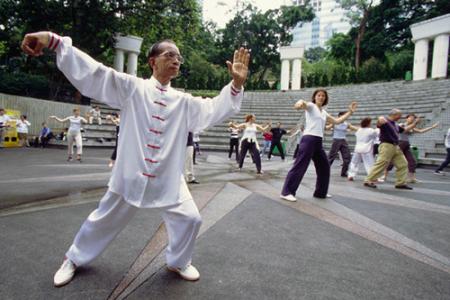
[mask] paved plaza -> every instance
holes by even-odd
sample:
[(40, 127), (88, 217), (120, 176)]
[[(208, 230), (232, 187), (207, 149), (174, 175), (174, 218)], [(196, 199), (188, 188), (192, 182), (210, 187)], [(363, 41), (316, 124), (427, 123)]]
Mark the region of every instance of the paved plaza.
[(94, 208), (105, 191), (110, 172), (107, 166), (111, 150), (85, 149), (83, 163), (65, 161), (66, 153), (63, 149), (0, 149), (0, 264), (0, 299), (281, 299), (450, 299), (450, 176), (437, 176), (429, 169), (418, 169), (418, 178), (421, 182), (414, 185), (414, 191), (394, 190), (392, 178), (375, 190), (362, 187), (362, 174), (352, 183), (339, 176), (339, 163), (334, 163), (330, 188), (331, 199), (316, 199), (312, 197), (315, 181), (314, 167), (309, 169), (298, 191), (298, 201), (294, 203), (279, 200), (281, 186), (293, 159), (283, 162), (276, 156), (270, 161), (263, 160), (264, 175), (258, 176), (251, 159), (247, 159), (243, 171), (237, 172), (235, 163), (219, 152), (202, 153), (195, 170), (200, 184), (190, 186), (194, 198), (201, 211), (203, 222), (193, 259), (201, 274), (200, 282), (185, 282), (165, 269), (164, 250), (168, 238), (157, 210), (142, 209), (105, 252), (89, 266), (77, 269), (77, 275), (71, 283), (61, 288), (53, 288), (53, 276), (81, 223)]

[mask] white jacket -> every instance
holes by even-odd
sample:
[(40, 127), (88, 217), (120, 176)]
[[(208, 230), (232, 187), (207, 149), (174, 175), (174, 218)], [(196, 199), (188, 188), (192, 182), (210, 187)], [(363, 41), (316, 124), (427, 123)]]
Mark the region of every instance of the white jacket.
[(53, 45), (57, 54), (57, 66), (74, 86), (84, 95), (121, 110), (121, 120), (117, 159), (108, 185), (110, 190), (123, 196), (129, 204), (139, 207), (162, 207), (177, 204), (192, 198), (183, 177), (183, 170), (188, 132), (201, 131), (228, 118), (240, 110), (243, 92), (237, 90), (229, 84), (223, 88), (219, 96), (212, 99), (202, 99), (161, 84), (154, 78), (147, 80), (116, 71), (103, 65), (73, 46), (70, 38), (52, 34), (55, 41)]

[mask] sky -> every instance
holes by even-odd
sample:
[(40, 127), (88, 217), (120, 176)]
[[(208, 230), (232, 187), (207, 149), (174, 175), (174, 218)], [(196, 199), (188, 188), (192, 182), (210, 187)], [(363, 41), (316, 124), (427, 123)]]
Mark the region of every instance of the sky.
[[(204, 21), (213, 21), (217, 24), (219, 28), (223, 28), (229, 19), (230, 20), (234, 15), (234, 11), (236, 7), (237, 0), (203, 0), (203, 15)], [(277, 8), (285, 4), (287, 5), (293, 2), (290, 0), (251, 0), (252, 4), (256, 6), (263, 11), (270, 9)]]

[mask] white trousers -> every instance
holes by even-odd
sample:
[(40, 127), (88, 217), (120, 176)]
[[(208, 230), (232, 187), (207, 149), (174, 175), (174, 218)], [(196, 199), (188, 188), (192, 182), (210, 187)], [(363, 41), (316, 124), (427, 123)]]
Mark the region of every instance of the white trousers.
[(194, 151), (194, 147), (192, 146), (187, 146), (186, 152), (185, 165), (185, 177), (187, 182), (189, 182), (195, 180), (194, 172), (193, 157)]
[(367, 153), (354, 153), (350, 164), (348, 173), (348, 177), (355, 177), (357, 174), (359, 169), (359, 165), (363, 162), (367, 174), (369, 174), (370, 170), (372, 167), (374, 163), (374, 156), (372, 151), (371, 151)]
[(73, 146), (74, 142), (75, 142), (77, 149), (77, 155), (82, 155), (82, 137), (81, 132), (77, 131), (74, 132), (68, 131), (67, 135), (68, 149), (68, 155), (71, 156), (73, 155)]
[(93, 124), (93, 120), (96, 119), (98, 124), (98, 125), (102, 125), (102, 121), (101, 117), (99, 117), (89, 116), (89, 124)]
[[(139, 208), (131, 205), (125, 201), (121, 195), (112, 192), (108, 190), (100, 202), (98, 208), (91, 213), (82, 225), (66, 255), (76, 266), (82, 266), (87, 264), (100, 255), (129, 222)], [(163, 219), (165, 223), (168, 236), (168, 246), (166, 250), (166, 258), (168, 266), (173, 267), (182, 268), (191, 263), (192, 254), (194, 249), (194, 244), (202, 222), (197, 206), (193, 200), (188, 200), (179, 204), (167, 207), (160, 208)]]

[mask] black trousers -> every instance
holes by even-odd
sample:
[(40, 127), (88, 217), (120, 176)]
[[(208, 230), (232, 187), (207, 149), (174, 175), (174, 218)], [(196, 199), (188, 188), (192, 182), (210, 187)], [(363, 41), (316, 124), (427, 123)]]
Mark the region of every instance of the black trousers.
[(281, 141), (276, 141), (272, 140), (270, 150), (268, 156), (269, 160), (271, 158), (272, 154), (273, 151), (276, 146), (278, 150), (282, 159), (284, 160), (285, 158), (284, 152), (282, 146)]
[(236, 160), (237, 161), (239, 161), (239, 138), (230, 138), (230, 142), (229, 145), (230, 145), (228, 157), (231, 158), (234, 149), (235, 150)]
[(293, 156), (293, 158), (296, 158), (298, 156), (299, 148), (299, 144), (301, 143), (297, 143)]
[(338, 156), (339, 151), (342, 154), (343, 164), (341, 171), (341, 176), (345, 176), (346, 178), (351, 158), (351, 154), (348, 145), (347, 141), (344, 139), (333, 139), (333, 143), (330, 151), (328, 157), (330, 167), (334, 161)]
[(442, 170), (450, 164), (450, 148), (446, 148), (447, 153), (446, 158), (443, 162), (438, 168), (436, 171), (444, 171)]
[(116, 126), (116, 141), (114, 150), (111, 156), (111, 160), (115, 161), (117, 157), (117, 153), (118, 141), (119, 130), (119, 126)]
[(259, 174), (261, 171), (261, 161), (259, 153), (255, 142), (250, 142), (246, 139), (242, 141), (241, 148), (241, 152), (239, 158), (239, 168), (242, 168), (247, 151), (250, 151), (256, 165), (257, 171)]

